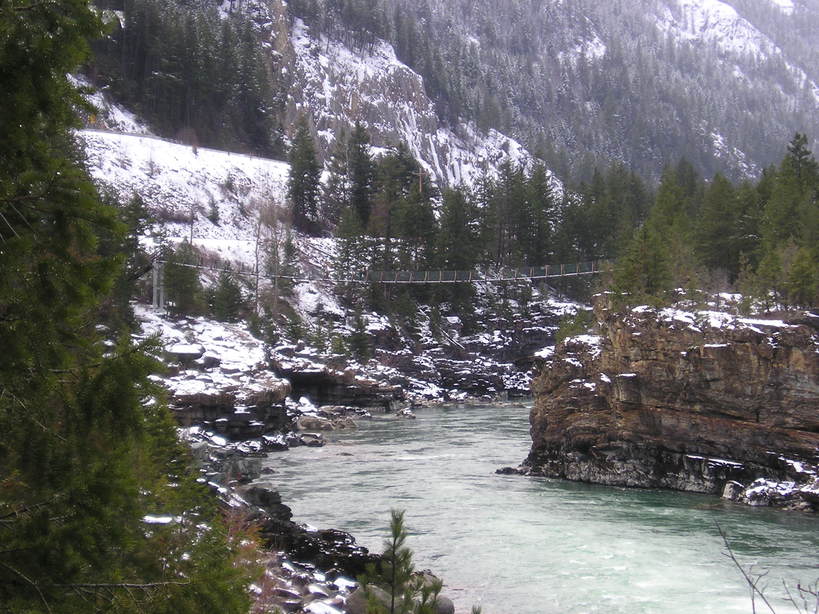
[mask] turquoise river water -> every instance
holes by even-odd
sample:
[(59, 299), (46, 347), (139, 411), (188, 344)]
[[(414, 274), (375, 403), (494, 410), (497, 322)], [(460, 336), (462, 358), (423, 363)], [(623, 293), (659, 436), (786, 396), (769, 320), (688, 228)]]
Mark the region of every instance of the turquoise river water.
[[(293, 509), (295, 520), (319, 527), (335, 527), (351, 532), (361, 544), (380, 552), (391, 508), (404, 509), (417, 569), (428, 568), (445, 580), (445, 593), (455, 601), (458, 612), (468, 612), (472, 604), (482, 605), (484, 614), (727, 614), (752, 612), (748, 592), (737, 570), (723, 554), (725, 549), (717, 530), (717, 522), (725, 530), (739, 559), (767, 573), (768, 594), (782, 595), (781, 583), (812, 582), (819, 578), (819, 519), (798, 513), (749, 508), (706, 496), (661, 491), (620, 489), (539, 478), (494, 475), (496, 467), (517, 465), (529, 452), (528, 407), (498, 406), (418, 410), (416, 421), (377, 417), (353, 431), (329, 433), (326, 448), (299, 448), (272, 456), (266, 461), (276, 473), (267, 479)], [(774, 602), (779, 613), (794, 611), (789, 604)]]

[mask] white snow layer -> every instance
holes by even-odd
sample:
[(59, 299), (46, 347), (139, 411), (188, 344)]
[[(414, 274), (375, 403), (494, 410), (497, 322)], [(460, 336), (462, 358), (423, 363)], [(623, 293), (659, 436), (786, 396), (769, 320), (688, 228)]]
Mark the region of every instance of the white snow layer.
[[(659, 30), (677, 40), (694, 44), (714, 46), (733, 61), (740, 61), (756, 63), (775, 56), (783, 56), (782, 51), (772, 39), (739, 14), (730, 4), (721, 0), (664, 0), (657, 10), (656, 23)], [(798, 90), (807, 85), (812, 92), (815, 100), (819, 103), (819, 85), (812, 81), (804, 69), (785, 63)], [(792, 0), (770, 0), (786, 13), (794, 9)], [(715, 141), (715, 148), (718, 150), (725, 145)], [(743, 72), (736, 66), (735, 71)]]
[(195, 246), (204, 248), (223, 259), (249, 264), (254, 259), (258, 215), (263, 212), (274, 212), (283, 207), (289, 167), (285, 162), (204, 148), (194, 148), (154, 137), (119, 134), (95, 130), (81, 130), (78, 135), (85, 145), (91, 174), (97, 182), (112, 189), (120, 199), (126, 200), (138, 193), (173, 241), (192, 237)]
[(793, 15), (795, 10), (795, 6), (793, 0), (770, 0), (771, 4), (780, 10), (787, 15)]

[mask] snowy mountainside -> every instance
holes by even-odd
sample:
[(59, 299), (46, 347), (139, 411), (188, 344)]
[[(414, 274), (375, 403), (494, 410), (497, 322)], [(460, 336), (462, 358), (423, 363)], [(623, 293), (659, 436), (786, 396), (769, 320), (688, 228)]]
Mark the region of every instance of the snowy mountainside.
[[(294, 114), (308, 113), (315, 125), (321, 151), (330, 151), (338, 129), (350, 129), (351, 121), (361, 121), (372, 135), (374, 145), (382, 147), (404, 143), (419, 162), (442, 186), (472, 185), (479, 176), (488, 171), (491, 175), (504, 162), (527, 165), (532, 161), (532, 156), (520, 143), (494, 130), (481, 134), (472, 123), (460, 125), (457, 135), (451, 128), (442, 126), (433, 102), (426, 93), (422, 77), (397, 59), (394, 48), (387, 42), (379, 39), (370, 50), (353, 51), (343, 43), (313, 34), (301, 19), (296, 19), (292, 31), (292, 46), (295, 54), (294, 81), (288, 102)], [(552, 177), (557, 190), (561, 185)]]
[(767, 57), (778, 50), (775, 44), (746, 20), (740, 16), (733, 7), (719, 0), (672, 0), (659, 7), (657, 25), (661, 31), (667, 32), (676, 38), (708, 44), (715, 44), (723, 53), (736, 55), (749, 54), (753, 56)]
[[(780, 58), (790, 73), (791, 85), (799, 89), (808, 89), (815, 103), (819, 103), (819, 85), (809, 77), (804, 68), (793, 64), (785, 56), (783, 51), (773, 39), (755, 26), (728, 3), (720, 0), (668, 0), (658, 13), (657, 26), (663, 32), (677, 39), (703, 46), (714, 45), (724, 57), (735, 62), (735, 78), (743, 78), (742, 68), (743, 64), (766, 61), (775, 58)], [(788, 15), (793, 15), (794, 5), (790, 4), (774, 3)]]
[(89, 168), (94, 179), (112, 190), (124, 201), (135, 195), (139, 195), (171, 241), (176, 242), (192, 236), (194, 245), (206, 249), (222, 259), (253, 268), (255, 257), (256, 230), (261, 212), (283, 210), (289, 166), (284, 162), (204, 148), (194, 148), (151, 136), (130, 135), (83, 129), (78, 134), (85, 146)]
[(450, 97), (473, 115), (484, 114), (490, 124), (531, 148), (540, 150), (557, 174), (590, 176), (592, 168), (620, 159), (646, 177), (658, 177), (663, 166), (685, 157), (707, 178), (717, 171), (737, 179), (753, 176), (781, 157), (781, 150), (796, 131), (808, 134), (814, 150), (819, 142), (819, 60), (819, 5), (811, 0), (617, 0), (606, 2), (566, 0), (532, 3), (497, 3), (486, 0), (431, 0), (426, 4), (409, 0), (383, 0), (387, 10), (402, 10), (402, 20), (415, 19), (420, 35), (441, 51), (441, 72), (451, 86)]
[[(297, 263), (290, 295), (280, 297), (308, 333), (307, 339), (295, 339), (282, 327), (268, 346), (268, 357), (278, 376), (292, 378), (307, 373), (318, 374), (333, 387), (350, 378), (374, 383), (380, 396), (396, 389), (407, 402), (475, 397), (494, 398), (528, 393), (533, 354), (551, 343), (561, 317), (579, 310), (579, 306), (535, 289), (525, 304), (512, 298), (500, 309), (499, 298), (490, 286), (478, 288), (474, 306), (476, 322), (468, 334), (457, 316), (444, 317), (438, 333), (434, 331), (429, 307), (422, 308), (413, 329), (392, 318), (376, 313), (362, 313), (367, 342), (374, 357), (362, 363), (335, 355), (327, 344), (317, 348), (315, 338), (351, 338), (355, 324), (336, 293), (332, 275), (337, 247), (335, 239), (306, 237), (293, 233)], [(288, 165), (282, 162), (172, 143), (155, 137), (84, 130), (78, 133), (85, 146), (89, 169), (95, 181), (124, 200), (138, 194), (156, 221), (141, 242), (150, 250), (160, 241), (173, 245), (189, 239), (205, 261), (248, 273), (239, 276), (245, 298), (250, 302), (254, 295), (253, 276), (248, 274), (259, 266), (261, 299), (269, 296), (274, 282), (264, 276), (272, 244), (282, 239), (284, 211)], [(168, 343), (179, 344), (183, 339), (171, 321), (162, 325), (142, 311), (143, 319), (153, 321), (152, 330), (169, 332)], [(197, 332), (214, 328), (205, 321), (187, 331), (187, 344), (207, 346), (210, 341)], [(186, 376), (171, 388), (207, 387), (201, 378)], [(205, 286), (216, 284), (216, 272), (206, 269), (200, 275)], [(218, 374), (207, 381), (219, 382)], [(293, 394), (302, 394), (296, 385)]]

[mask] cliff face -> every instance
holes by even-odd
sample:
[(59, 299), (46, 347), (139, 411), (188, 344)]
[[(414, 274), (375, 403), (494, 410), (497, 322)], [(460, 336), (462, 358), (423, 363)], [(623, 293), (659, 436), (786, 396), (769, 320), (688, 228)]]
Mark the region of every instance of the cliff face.
[(819, 317), (807, 315), (788, 321), (740, 319), (718, 312), (690, 312), (637, 308), (622, 314), (611, 311), (603, 298), (594, 307), (601, 335), (569, 338), (545, 362), (533, 385), (537, 400), (530, 416), (533, 445), (526, 463), (535, 474), (620, 486), (657, 487), (718, 494), (752, 503), (804, 502), (816, 499), (816, 465), (819, 455)]
[[(285, 3), (280, 0), (254, 3), (267, 19), (260, 19), (269, 36), (272, 67), (277, 72), (279, 81), (286, 84), (283, 124), (292, 125), (303, 113), (309, 116), (315, 129), (316, 144), (321, 158), (326, 159), (332, 150), (337, 135), (343, 130), (349, 135), (355, 122), (359, 120), (367, 129), (376, 152), (404, 143), (429, 176), (441, 186), (454, 186), (474, 183), (485, 171), (494, 174), (503, 163), (528, 164), (534, 159), (521, 143), (495, 130), (481, 131), (472, 123), (461, 124), (455, 129), (448, 127), (439, 119), (434, 102), (427, 93), (423, 78), (399, 60), (392, 46), (381, 39), (361, 49), (327, 38), (305, 25), (301, 19), (290, 19)], [(563, 185), (552, 176), (552, 187), (559, 192)]]

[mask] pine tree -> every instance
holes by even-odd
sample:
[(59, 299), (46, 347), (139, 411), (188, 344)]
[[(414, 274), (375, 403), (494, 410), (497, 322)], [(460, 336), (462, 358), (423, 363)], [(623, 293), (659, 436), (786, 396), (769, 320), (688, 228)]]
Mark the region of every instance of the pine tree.
[(476, 235), (477, 219), (477, 213), (469, 200), (469, 196), (461, 189), (445, 190), (443, 197), (443, 203), (440, 220), (440, 232), (438, 236), (437, 252), (440, 266), (453, 270), (471, 270), (477, 262), (479, 248)]
[(347, 161), (350, 185), (350, 205), (358, 215), (362, 227), (366, 228), (369, 223), (372, 206), (372, 199), (374, 175), (374, 168), (370, 151), (370, 138), (362, 123), (356, 122), (350, 138)]
[[(249, 605), (245, 589), (247, 578), (231, 566), (232, 548), (220, 532), (178, 446), (169, 412), (147, 376), (158, 367), (150, 355), (159, 349), (154, 345), (134, 346), (127, 328), (100, 327), (100, 309), (123, 265), (128, 239), (115, 211), (104, 204), (83, 168), (71, 132), (81, 99), (66, 77), (83, 58), (88, 37), (101, 35), (100, 23), (85, 2), (28, 3), (15, 0), (0, 7), (0, 89), (4, 96), (0, 113), (0, 333), (0, 476), (0, 511), (2, 538), (0, 553), (0, 603), (8, 612), (51, 612), (72, 613), (153, 611), (159, 613), (205, 611), (247, 612)], [(146, 513), (168, 511), (183, 518), (172, 526), (148, 532), (142, 519)], [(129, 590), (125, 583), (152, 585), (151, 590)], [(201, 531), (206, 522), (213, 530)]]
[(336, 136), (333, 149), (331, 153), (328, 168), (328, 178), (322, 189), (321, 207), (322, 219), (326, 221), (329, 226), (334, 227), (338, 225), (345, 210), (349, 207), (350, 199), (350, 190), (347, 159), (348, 149), (346, 134), (341, 130)]
[(216, 287), (213, 291), (211, 303), (211, 311), (214, 317), (218, 320), (226, 322), (234, 322), (239, 320), (245, 305), (240, 286), (235, 277), (229, 272), (224, 271), (220, 273)]
[[(412, 551), (406, 546), (407, 532), (405, 527), (403, 511), (391, 510), (390, 535), (384, 543), (385, 548), (378, 566), (370, 565), (366, 574), (360, 579), (360, 583), (368, 600), (367, 612), (371, 614), (434, 614), (437, 610), (436, 606), (442, 583), (439, 579), (427, 584), (423, 577), (415, 574), (412, 559)], [(373, 589), (375, 585), (384, 591), (383, 596), (377, 594)]]
[(739, 242), (740, 204), (737, 200), (734, 189), (730, 182), (718, 173), (706, 189), (701, 213), (696, 228), (697, 249), (702, 262), (711, 269), (726, 268), (734, 278), (738, 273), (740, 246)]
[(528, 199), (531, 204), (533, 223), (530, 244), (526, 254), (526, 263), (531, 266), (538, 266), (547, 263), (555, 214), (554, 209), (554, 203), (551, 185), (544, 165), (538, 161), (533, 169), (527, 183)]
[(289, 156), (290, 169), (288, 187), (288, 197), (291, 207), (293, 223), (296, 229), (305, 233), (310, 234), (316, 231), (321, 168), (317, 160), (311, 132), (306, 117), (302, 116), (297, 123), (296, 130)]
[(814, 158), (811, 152), (807, 146), (808, 142), (806, 135), (801, 133), (796, 133), (794, 137), (787, 147), (787, 155), (783, 164), (789, 167), (793, 173), (800, 188), (803, 193), (807, 192), (811, 187), (815, 186), (819, 177), (819, 164)]
[(614, 289), (625, 296), (626, 303), (633, 304), (647, 302), (656, 304), (664, 301), (667, 293), (672, 287), (672, 278), (668, 255), (664, 243), (651, 229), (644, 225), (636, 231), (630, 245), (621, 259), (617, 262), (614, 275)]
[(801, 247), (797, 252), (791, 264), (787, 279), (787, 291), (788, 301), (792, 306), (810, 307), (819, 303), (819, 267), (815, 258), (807, 248)]
[(164, 267), (164, 279), (168, 313), (177, 316), (187, 315), (192, 316), (198, 315), (203, 312), (204, 304), (203, 289), (199, 277), (199, 273), (196, 267), (199, 263), (199, 257), (195, 248), (189, 242), (184, 241), (166, 256)]
[(434, 255), (438, 231), (437, 224), (431, 201), (427, 194), (418, 190), (418, 186), (413, 184), (409, 194), (400, 200), (397, 207), (396, 234), (401, 240), (401, 265), (405, 267), (420, 270), (428, 269), (434, 261)]
[(361, 362), (365, 362), (369, 359), (371, 354), (369, 342), (366, 329), (366, 325), (363, 314), (360, 308), (355, 311), (353, 319), (353, 329), (348, 341), (348, 345), (352, 354)]
[(345, 306), (362, 306), (363, 300), (363, 285), (354, 281), (349, 281), (370, 267), (370, 256), (366, 238), (363, 236), (363, 232), (358, 215), (352, 208), (348, 208), (343, 215), (336, 232), (338, 243), (337, 255), (333, 263), (333, 277), (336, 281), (335, 291)]

